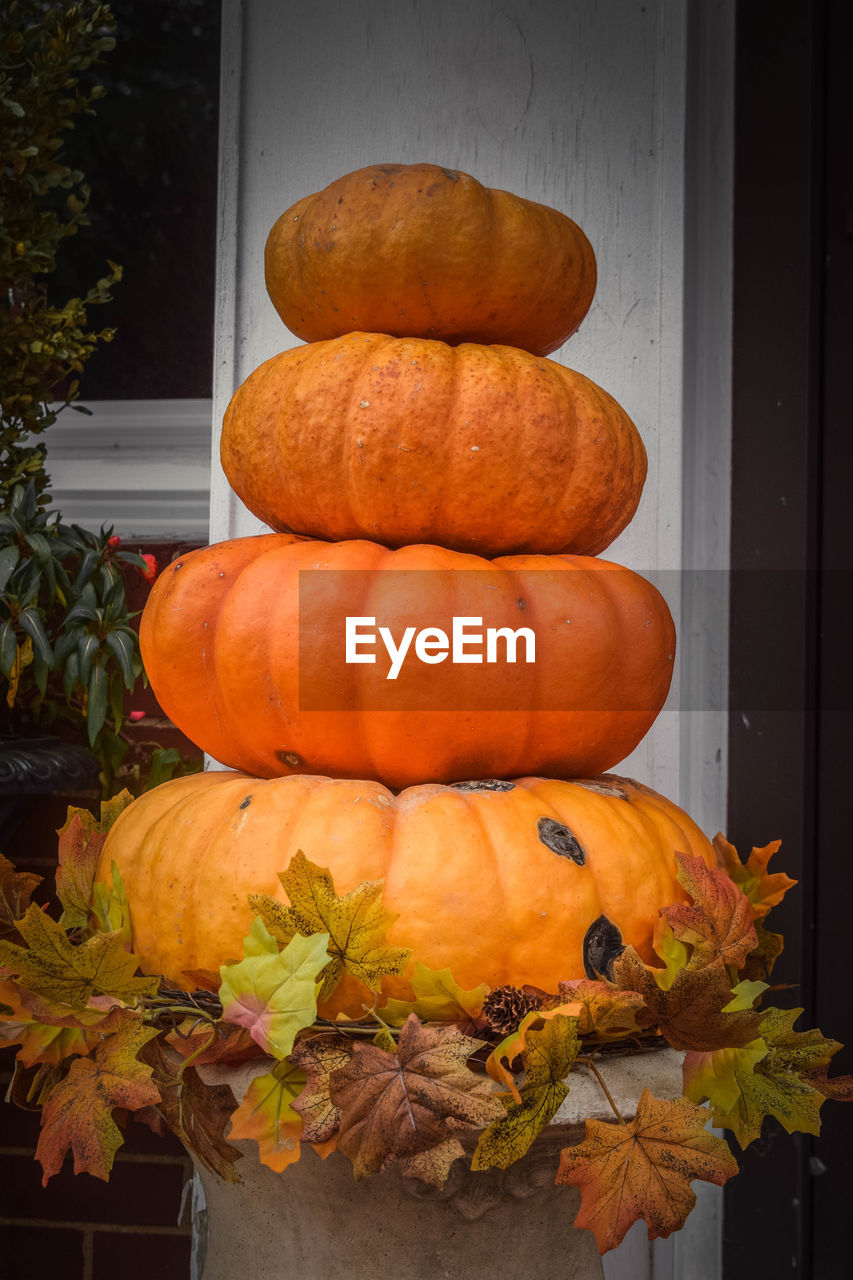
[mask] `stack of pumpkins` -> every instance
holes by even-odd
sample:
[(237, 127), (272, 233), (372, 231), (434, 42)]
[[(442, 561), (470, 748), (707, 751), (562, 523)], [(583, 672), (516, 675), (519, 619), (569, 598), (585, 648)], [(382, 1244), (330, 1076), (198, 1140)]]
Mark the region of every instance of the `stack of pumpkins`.
[[(635, 748), (664, 704), (673, 668), (676, 635), (666, 604), (651, 584), (625, 568), (595, 558), (632, 519), (645, 480), (646, 454), (636, 428), (615, 400), (589, 380), (545, 358), (577, 329), (593, 298), (596, 262), (585, 234), (565, 215), (434, 165), (363, 168), (286, 210), (269, 234), (266, 262), (269, 294), (286, 325), (306, 343), (264, 362), (235, 393), (224, 420), (221, 463), (245, 505), (277, 532), (209, 546), (172, 564), (156, 582), (140, 628), (144, 663), (161, 706), (187, 735), (230, 769), (165, 783), (122, 813), (106, 844), (100, 874), (115, 860), (127, 886), (135, 949), (146, 970), (185, 986), (189, 975), (239, 957), (251, 920), (249, 893), (284, 895), (278, 876), (298, 850), (331, 870), (338, 893), (382, 877), (386, 906), (400, 914), (389, 935), (431, 968), (449, 967), (462, 986), (532, 983), (543, 988), (603, 967), (608, 947), (629, 942), (649, 961), (658, 908), (683, 896), (675, 880), (676, 850), (716, 860), (710, 844), (682, 810), (642, 785), (603, 773)], [(379, 647), (361, 649), (376, 659), (344, 663), (345, 615), (417, 640), (393, 682)], [(455, 662), (442, 637), (459, 617), (489, 621), (497, 637), (490, 671), (482, 661)], [(521, 645), (523, 628), (535, 636), (535, 661)]]

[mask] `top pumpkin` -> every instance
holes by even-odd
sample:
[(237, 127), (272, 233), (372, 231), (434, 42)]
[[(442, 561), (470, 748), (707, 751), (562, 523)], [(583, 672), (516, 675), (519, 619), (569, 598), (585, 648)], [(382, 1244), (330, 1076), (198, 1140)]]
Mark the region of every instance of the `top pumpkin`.
[(596, 272), (594, 252), (582, 230), (563, 213), (504, 191), (486, 188), (467, 174), (429, 164), (369, 166), (338, 179), (321, 192), (301, 199), (278, 218), (267, 239), (265, 260), (268, 295), (288, 328), (305, 341), (328, 339), (356, 330), (438, 339), (450, 343), (506, 344), (546, 356), (573, 334), (588, 311), (595, 290)]

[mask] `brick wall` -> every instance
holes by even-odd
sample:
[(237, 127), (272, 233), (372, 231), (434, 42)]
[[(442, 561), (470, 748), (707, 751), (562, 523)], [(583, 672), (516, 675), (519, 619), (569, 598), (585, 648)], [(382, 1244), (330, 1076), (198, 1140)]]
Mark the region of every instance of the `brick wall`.
[[(191, 1163), (176, 1138), (156, 1136), (140, 1122), (129, 1119), (109, 1182), (73, 1172), (71, 1156), (45, 1189), (41, 1186), (42, 1167), (34, 1159), (41, 1115), (0, 1101), (0, 1280), (175, 1280), (189, 1280), (191, 1239), (188, 1210), (179, 1224), (184, 1190), (191, 1176)], [(20, 870), (34, 871), (45, 879), (35, 896), (39, 902), (51, 901), (56, 861), (56, 831), (64, 822), (68, 805), (98, 807), (99, 797), (82, 794), (31, 799), (21, 808), (21, 822), (2, 850)], [(149, 689), (134, 697), (134, 705), (146, 712), (145, 720), (128, 729), (137, 742), (179, 747), (184, 755), (200, 754), (164, 717)], [(187, 547), (161, 543), (141, 546), (128, 542), (128, 548), (154, 552), (161, 569)], [(148, 588), (137, 572), (126, 575), (131, 608), (142, 609)], [(0, 1051), (0, 1084), (4, 1095), (12, 1074), (16, 1048)]]

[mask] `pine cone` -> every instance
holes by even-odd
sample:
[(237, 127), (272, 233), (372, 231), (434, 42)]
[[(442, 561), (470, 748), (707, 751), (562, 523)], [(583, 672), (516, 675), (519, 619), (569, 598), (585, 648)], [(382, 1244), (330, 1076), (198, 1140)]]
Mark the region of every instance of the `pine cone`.
[(507, 1035), (515, 1031), (526, 1014), (530, 1011), (541, 1007), (541, 994), (529, 988), (521, 989), (508, 985), (491, 991), (484, 1003), (482, 1012), (491, 1030), (503, 1036)]

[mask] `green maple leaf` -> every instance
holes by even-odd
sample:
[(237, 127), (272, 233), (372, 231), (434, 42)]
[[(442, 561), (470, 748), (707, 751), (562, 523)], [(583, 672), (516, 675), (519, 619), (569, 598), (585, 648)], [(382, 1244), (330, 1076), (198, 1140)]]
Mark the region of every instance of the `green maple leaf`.
[(759, 1029), (762, 1040), (768, 1051), (749, 1068), (746, 1061), (732, 1070), (739, 1093), (736, 1103), (728, 1109), (717, 1108), (714, 1113), (714, 1124), (732, 1130), (743, 1148), (760, 1136), (764, 1117), (773, 1115), (789, 1133), (802, 1132), (817, 1135), (820, 1130), (820, 1110), (826, 1096), (803, 1078), (810, 1072), (822, 1071), (841, 1046), (838, 1042), (825, 1039), (819, 1030), (815, 1029), (800, 1033), (793, 1030), (793, 1024), (804, 1010), (783, 1010), (772, 1008), (764, 1014)]
[(224, 1020), (248, 1028), (253, 1039), (266, 1052), (281, 1060), (291, 1052), (297, 1032), (315, 1022), (318, 978), (328, 961), (328, 933), (317, 933), (309, 937), (294, 935), (282, 950), (261, 919), (256, 917), (244, 942), (244, 959), (238, 963), (221, 967), (222, 982), (219, 994), (222, 1003)]
[(449, 968), (435, 971), (417, 961), (410, 981), (416, 999), (410, 1002), (391, 998), (379, 1012), (383, 1020), (393, 1026), (401, 1026), (412, 1012), (424, 1022), (476, 1022), (490, 989), (485, 983), (471, 990), (464, 990), (455, 981)]
[(157, 1029), (144, 1025), (137, 1016), (129, 1014), (126, 1024), (118, 1031), (104, 1039), (89, 1057), (76, 1058), (66, 1076), (54, 1086), (44, 1104), (41, 1131), (36, 1154), (43, 1167), (43, 1185), (60, 1169), (68, 1150), (73, 1152), (75, 1174), (84, 1171), (106, 1180), (111, 1170), (115, 1154), (123, 1141), (121, 1131), (111, 1116), (114, 1109), (134, 1110), (160, 1102), (160, 1093), (151, 1080), (152, 1069), (138, 1060), (137, 1054), (144, 1044), (158, 1034)]
[(472, 1160), (471, 1169), (482, 1170), (494, 1167), (505, 1168), (523, 1156), (556, 1113), (570, 1090), (566, 1080), (579, 1048), (576, 1018), (560, 1015), (545, 1023), (541, 1031), (527, 1030), (522, 1060), (526, 1080), (520, 1091), (520, 1102), (511, 1098), (501, 1098), (507, 1114), (495, 1122), (482, 1134)]
[(120, 933), (99, 934), (78, 945), (71, 942), (62, 927), (33, 904), (18, 925), (19, 933), (29, 945), (29, 949), (0, 940), (0, 963), (4, 964), (22, 985), (41, 997), (74, 1010), (83, 1010), (94, 996), (109, 995), (130, 1003), (141, 997), (156, 995), (160, 980), (155, 977), (135, 977), (139, 962), (137, 957), (125, 951)]
[(399, 975), (407, 968), (411, 952), (388, 943), (385, 933), (397, 917), (383, 906), (381, 899), (382, 881), (364, 881), (344, 897), (336, 895), (330, 872), (313, 864), (298, 850), (280, 879), (292, 905), (287, 906), (269, 895), (250, 895), (250, 903), (275, 939), (286, 945), (295, 935), (328, 934), (329, 960), (323, 974), (319, 1001), (327, 1000), (337, 987), (345, 971), (372, 990), (379, 991), (383, 975)]

